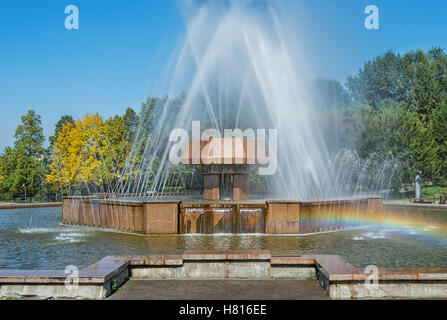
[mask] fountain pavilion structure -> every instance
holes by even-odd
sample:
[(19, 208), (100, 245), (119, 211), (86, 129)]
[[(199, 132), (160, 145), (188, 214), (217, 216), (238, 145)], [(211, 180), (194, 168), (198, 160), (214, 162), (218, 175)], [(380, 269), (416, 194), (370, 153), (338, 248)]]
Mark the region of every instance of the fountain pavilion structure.
[(66, 197), (63, 201), (62, 224), (77, 225), (116, 230), (122, 232), (146, 234), (197, 234), (204, 233), (263, 234), (298, 234), (331, 231), (361, 226), (365, 224), (380, 223), (383, 216), (383, 205), (381, 197), (368, 197), (345, 199), (329, 199), (314, 201), (260, 199), (250, 199), (249, 180), (250, 172), (257, 163), (256, 152), (259, 145), (248, 139), (230, 138), (220, 138), (207, 141), (191, 140), (182, 155), (181, 162), (185, 165), (200, 165), (204, 181), (203, 199), (181, 199), (178, 195), (160, 193), (150, 199), (131, 197), (126, 199), (126, 195), (114, 194), (99, 194), (77, 197)]

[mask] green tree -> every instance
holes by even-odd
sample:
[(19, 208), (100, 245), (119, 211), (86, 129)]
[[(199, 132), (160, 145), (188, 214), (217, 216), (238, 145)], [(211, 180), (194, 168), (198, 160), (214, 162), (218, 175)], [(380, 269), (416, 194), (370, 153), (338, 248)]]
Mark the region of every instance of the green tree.
[(404, 55), (402, 59), (402, 74), (403, 84), (405, 91), (405, 95), (402, 101), (407, 108), (416, 111), (424, 122), (428, 122), (428, 118), (432, 110), (437, 107), (441, 100), (441, 86), (439, 82), (436, 78), (432, 63), (433, 61), (423, 51), (417, 50), (419, 51), (410, 52)]
[(367, 103), (374, 107), (382, 100), (387, 99), (393, 99), (398, 101), (402, 100), (405, 94), (405, 90), (402, 83), (401, 74), (401, 59), (400, 55), (396, 54), (392, 51), (385, 52), (385, 54), (365, 63), (356, 76), (350, 77), (347, 78), (346, 86), (350, 95), (354, 101), (362, 103)]
[(432, 160), (433, 174), (433, 182), (443, 185), (447, 185), (447, 103), (444, 101), (433, 113), (432, 118), (430, 124), (430, 133), (432, 137), (434, 150), (435, 155)]
[(29, 156), (42, 157), (44, 150), (43, 145), (44, 139), (43, 130), (41, 124), (41, 119), (40, 115), (36, 114), (34, 110), (29, 110), (27, 114), (21, 117), (21, 124), (17, 128), (14, 136), (15, 138), (15, 146), (22, 145), (24, 149), (25, 155)]
[(21, 123), (17, 128), (15, 136), (14, 148), (6, 148), (0, 159), (0, 174), (3, 178), (0, 184), (1, 192), (10, 193), (14, 196), (24, 195), (26, 189), (28, 195), (41, 195), (44, 185), (44, 175), (45, 171), (44, 164), (44, 156), (45, 150), (43, 146), (44, 138), (40, 117), (34, 110), (30, 110), (27, 114), (21, 117)]
[(63, 115), (58, 121), (55, 126), (54, 135), (49, 137), (50, 145), (50, 149), (54, 144), (54, 143), (57, 139), (59, 134), (62, 130), (64, 125), (68, 123), (70, 123), (74, 126), (75, 122), (72, 116), (68, 115)]
[(131, 107), (127, 108), (125, 113), (123, 117), (124, 125), (128, 133), (128, 134), (126, 138), (130, 143), (134, 138), (138, 125), (139, 118), (135, 111), (131, 108), (129, 108)]

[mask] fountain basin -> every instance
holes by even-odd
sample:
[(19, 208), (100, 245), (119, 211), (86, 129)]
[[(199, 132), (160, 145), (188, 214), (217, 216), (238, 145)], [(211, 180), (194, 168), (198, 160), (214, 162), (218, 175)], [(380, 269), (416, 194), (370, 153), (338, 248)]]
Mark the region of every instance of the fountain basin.
[(193, 234), (234, 233), (299, 234), (330, 231), (358, 227), (366, 224), (379, 223), (383, 217), (383, 203), (382, 198), (372, 197), (364, 198), (317, 201), (258, 200), (236, 201), (186, 201), (174, 200), (152, 201), (125, 201), (114, 198), (102, 199), (96, 195), (88, 197), (68, 197), (63, 199), (62, 224), (76, 225), (115, 230), (122, 232), (146, 234)]

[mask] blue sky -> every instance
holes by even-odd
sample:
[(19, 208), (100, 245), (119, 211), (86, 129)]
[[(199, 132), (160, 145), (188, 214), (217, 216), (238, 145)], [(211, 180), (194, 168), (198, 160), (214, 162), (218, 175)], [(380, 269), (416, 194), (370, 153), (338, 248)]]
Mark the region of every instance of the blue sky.
[[(184, 31), (184, 24), (180, 8), (183, 2), (174, 0), (35, 0), (1, 0), (0, 5), (0, 150), (13, 143), (13, 135), (22, 115), (33, 107), (41, 116), (46, 137), (52, 134), (56, 121), (66, 113), (78, 118), (89, 112), (99, 112), (105, 117), (123, 113), (128, 105), (138, 111), (143, 100), (153, 92), (159, 74)], [(311, 35), (309, 44), (315, 63), (315, 75), (337, 79), (343, 82), (347, 76), (355, 73), (364, 62), (390, 49), (401, 52), (419, 48), (428, 49), (436, 45), (447, 48), (447, 23), (444, 16), (447, 12), (447, 1), (441, 0), (424, 1), (420, 0), (294, 0), (300, 4), (292, 6), (301, 20), (296, 23), (299, 33)], [(373, 31), (364, 29), (364, 8), (370, 4), (378, 5), (380, 12), (380, 29)], [(65, 30), (65, 7), (71, 4), (78, 6), (80, 13), (80, 30)]]

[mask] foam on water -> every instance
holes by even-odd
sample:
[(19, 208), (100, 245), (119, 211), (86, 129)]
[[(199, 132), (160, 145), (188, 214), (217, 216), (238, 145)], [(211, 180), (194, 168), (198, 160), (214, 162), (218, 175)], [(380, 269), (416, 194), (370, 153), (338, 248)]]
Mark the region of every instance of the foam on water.
[[(359, 237), (364, 238), (362, 240), (366, 238), (371, 239), (388, 239), (389, 237), (389, 236), (386, 232), (382, 231), (369, 231), (364, 233)], [(352, 239), (354, 240), (358, 240), (360, 239)]]
[(86, 232), (90, 230), (87, 228), (72, 228), (61, 226), (57, 227), (30, 227), (18, 228), (18, 232), (20, 233), (27, 234), (39, 234), (58, 233), (62, 231), (65, 232), (73, 232), (82, 230), (82, 232)]
[(60, 232), (61, 229), (59, 228), (54, 228), (36, 227), (28, 227), (26, 228), (18, 228), (18, 232), (20, 233), (27, 234), (35, 234), (40, 233), (44, 234), (45, 233), (55, 233)]
[(64, 242), (72, 243), (83, 242), (86, 235), (85, 234), (77, 233), (62, 233), (53, 238), (55, 239), (53, 240)]

